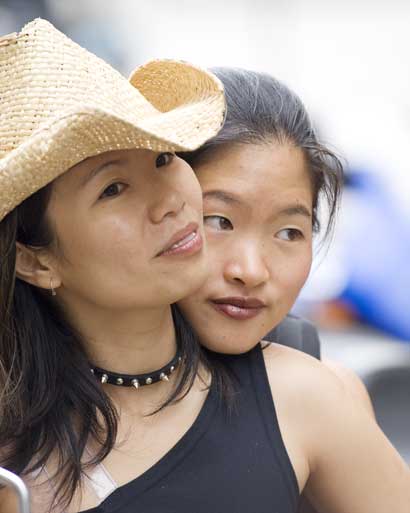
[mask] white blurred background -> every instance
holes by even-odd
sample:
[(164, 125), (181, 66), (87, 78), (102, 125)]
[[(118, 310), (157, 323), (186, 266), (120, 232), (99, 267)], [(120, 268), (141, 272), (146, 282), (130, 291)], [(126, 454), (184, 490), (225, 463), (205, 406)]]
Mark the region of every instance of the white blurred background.
[(80, 42), (127, 74), (137, 65), (151, 58), (168, 57), (188, 60), (206, 67), (220, 65), (240, 66), (270, 72), (285, 82), (300, 95), (328, 141), (332, 143), (353, 163), (386, 175), (387, 181), (410, 218), (409, 136), (410, 132), (410, 65), (409, 60), (410, 38), (410, 3), (405, 0), (309, 0), (205, 0), (69, 0), (0, 0), (0, 29), (2, 33), (19, 30), (23, 23), (38, 15), (45, 16)]
[(296, 306), (296, 311), (312, 318), (320, 325), (324, 354), (339, 360), (357, 371), (369, 387), (381, 425), (406, 457), (410, 461), (410, 303), (410, 3), (404, 0), (218, 0), (114, 0), (0, 0), (0, 34), (18, 31), (24, 23), (38, 16), (48, 19), (75, 40), (112, 64), (126, 75), (138, 65), (149, 59), (167, 57), (187, 60), (206, 67), (221, 65), (238, 66), (268, 72), (283, 81), (302, 97), (322, 138), (346, 160), (349, 179), (334, 239), (328, 251), (319, 253), (309, 280)]

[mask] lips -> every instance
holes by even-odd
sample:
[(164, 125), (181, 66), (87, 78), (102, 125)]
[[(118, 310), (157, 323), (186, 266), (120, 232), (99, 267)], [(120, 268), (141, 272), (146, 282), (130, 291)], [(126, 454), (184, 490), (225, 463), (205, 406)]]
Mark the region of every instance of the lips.
[(265, 302), (253, 297), (241, 297), (227, 297), (211, 300), (210, 303), (216, 311), (236, 320), (246, 320), (258, 316), (266, 306)]
[(202, 247), (202, 238), (198, 231), (198, 223), (190, 223), (183, 229), (175, 233), (160, 252), (156, 255), (157, 257), (170, 255), (191, 254), (198, 252)]

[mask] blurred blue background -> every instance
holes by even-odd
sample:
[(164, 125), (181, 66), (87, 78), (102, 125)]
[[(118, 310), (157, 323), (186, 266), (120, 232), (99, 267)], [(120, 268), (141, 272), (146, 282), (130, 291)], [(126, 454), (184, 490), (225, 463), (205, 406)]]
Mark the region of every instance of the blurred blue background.
[(338, 360), (354, 369), (364, 380), (373, 399), (380, 424), (410, 463), (410, 247), (410, 71), (408, 50), (410, 46), (410, 1), (344, 0), (329, 2), (322, 0), (229, 0), (221, 1), (155, 0), (148, 2), (126, 0), (0, 0), (0, 34), (18, 31), (24, 23), (38, 16), (48, 19), (75, 40), (106, 60), (126, 75), (147, 59), (168, 57), (187, 60), (206, 67), (220, 65), (240, 66), (269, 72), (292, 87), (303, 99), (323, 139), (346, 159), (348, 173), (343, 203), (333, 239), (330, 244), (317, 243), (316, 255), (311, 275), (295, 307), (295, 311), (314, 320), (320, 326), (324, 355)]

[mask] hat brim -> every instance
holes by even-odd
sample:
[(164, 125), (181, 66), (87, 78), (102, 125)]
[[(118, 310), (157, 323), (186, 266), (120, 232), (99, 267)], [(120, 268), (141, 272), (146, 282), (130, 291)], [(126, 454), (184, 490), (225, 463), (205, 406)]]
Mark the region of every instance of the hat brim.
[[(197, 111), (203, 113), (200, 103), (182, 107), (177, 114), (173, 112), (155, 114), (142, 122), (138, 126), (123, 118), (102, 110), (93, 108), (72, 112), (56, 120), (50, 125), (39, 130), (31, 137), (0, 161), (0, 220), (25, 199), (83, 160), (90, 157), (109, 151), (125, 149), (146, 149), (157, 152), (168, 151), (191, 151), (202, 144), (216, 133), (216, 127), (209, 126), (205, 129), (195, 131), (195, 115)], [(176, 116), (182, 129), (178, 132), (172, 127)]]
[(221, 81), (213, 74), (201, 68), (186, 62), (167, 59), (156, 59), (148, 62), (138, 67), (130, 74), (129, 81), (159, 112), (167, 112), (187, 104), (191, 104), (202, 100), (216, 96), (223, 96), (224, 87)]
[(123, 149), (148, 149), (154, 151), (191, 151), (199, 147), (218, 132), (224, 121), (225, 103), (222, 84), (213, 75), (189, 65), (172, 61), (154, 61), (134, 72), (132, 85), (141, 85), (141, 92), (152, 105), (149, 112), (141, 118), (139, 112), (133, 112), (132, 105), (122, 103), (116, 112), (103, 110), (99, 107), (91, 105), (69, 111), (36, 131), (25, 141), (0, 160), (0, 220), (26, 198), (84, 159), (109, 151)]
[(207, 71), (186, 62), (170, 60), (153, 60), (139, 67), (130, 74), (129, 81), (146, 99), (156, 110), (159, 114), (147, 118), (140, 125), (149, 133), (160, 133), (162, 138), (179, 146), (175, 151), (193, 151), (203, 144), (217, 133), (224, 122), (226, 111), (226, 107), (223, 84), (217, 77)]

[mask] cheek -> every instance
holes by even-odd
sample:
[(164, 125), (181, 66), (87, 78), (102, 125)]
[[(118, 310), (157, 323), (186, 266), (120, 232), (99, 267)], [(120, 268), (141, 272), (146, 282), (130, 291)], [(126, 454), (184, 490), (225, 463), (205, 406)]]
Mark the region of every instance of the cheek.
[(184, 171), (179, 173), (177, 187), (180, 192), (184, 197), (190, 206), (202, 214), (203, 210), (203, 206), (202, 191), (200, 184), (196, 176), (193, 171), (189, 169), (185, 169)]
[(209, 250), (209, 243), (208, 245), (208, 258), (209, 264), (205, 282), (203, 283), (201, 287), (184, 299), (178, 302), (178, 304), (183, 312), (188, 321), (198, 333), (203, 331), (203, 327), (208, 324), (210, 313), (208, 301), (216, 292), (220, 290), (220, 285), (222, 278), (222, 276), (219, 269), (218, 262), (215, 261), (214, 252)]
[(200, 290), (195, 293), (178, 302), (178, 305), (183, 315), (192, 328), (195, 333), (199, 336), (202, 342), (206, 338), (207, 332), (204, 333), (204, 326), (210, 325), (207, 321), (207, 309)]
[(282, 266), (280, 271), (276, 273), (281, 285), (281, 291), (284, 297), (289, 296), (289, 301), (293, 303), (308, 278), (310, 272), (312, 261), (312, 256), (311, 251), (306, 251), (306, 252), (288, 259)]
[(106, 277), (115, 268), (115, 275), (117, 276), (131, 267), (135, 270), (144, 256), (146, 246), (138, 243), (142, 236), (141, 227), (128, 221), (133, 217), (129, 216), (127, 221), (120, 218), (105, 219), (103, 223), (98, 222), (87, 224), (79, 223), (66, 229), (60, 238), (64, 254), (77, 270), (89, 268), (93, 275), (99, 269), (106, 270)]

